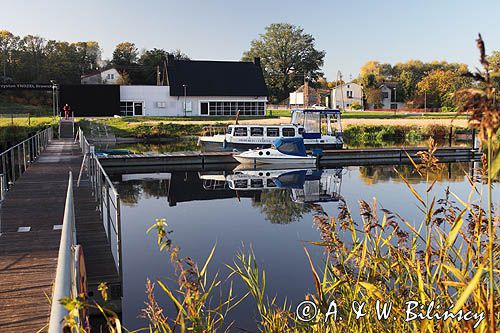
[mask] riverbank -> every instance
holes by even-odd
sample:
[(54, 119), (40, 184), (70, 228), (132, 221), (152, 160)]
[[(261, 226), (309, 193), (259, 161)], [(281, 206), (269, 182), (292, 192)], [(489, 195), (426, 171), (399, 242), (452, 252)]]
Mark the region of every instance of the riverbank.
[[(162, 138), (175, 138), (204, 135), (206, 126), (217, 126), (224, 127), (230, 124), (234, 124), (234, 119), (229, 119), (222, 121), (218, 120), (178, 119), (179, 118), (169, 119), (165, 117), (157, 118), (147, 117), (143, 119), (130, 117), (122, 118), (99, 118), (91, 120), (81, 119), (78, 123), (85, 132), (90, 132), (91, 128), (106, 127), (106, 131), (111, 133), (117, 138), (155, 139)], [(386, 140), (390, 138), (413, 138), (420, 139), (432, 136), (436, 138), (443, 138), (449, 135), (450, 127), (454, 128), (453, 133), (463, 132), (467, 124), (467, 119), (347, 119), (343, 121), (345, 135), (350, 138), (360, 136), (371, 139), (377, 138)], [(245, 124), (275, 125), (289, 123), (291, 118), (285, 117), (273, 118), (242, 119), (238, 123)]]

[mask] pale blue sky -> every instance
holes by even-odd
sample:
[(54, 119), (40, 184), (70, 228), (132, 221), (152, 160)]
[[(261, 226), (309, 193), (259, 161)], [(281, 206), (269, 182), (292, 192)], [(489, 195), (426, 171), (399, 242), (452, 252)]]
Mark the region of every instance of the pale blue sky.
[(18, 35), (35, 34), (51, 39), (72, 41), (97, 40), (102, 47), (104, 57), (110, 57), (115, 45), (123, 41), (132, 41), (140, 48), (151, 48), (180, 49), (194, 59), (239, 60), (243, 52), (249, 48), (250, 41), (263, 32), (266, 25), (276, 22), (286, 22), (301, 26), (316, 38), (317, 47), (326, 51), (324, 71), (330, 80), (334, 79), (338, 70), (343, 72), (345, 78), (357, 75), (362, 64), (369, 60), (393, 63), (410, 59), (456, 61), (475, 66), (477, 55), (474, 40), (478, 32), (482, 33), (489, 50), (500, 50), (500, 0), (407, 0), (364, 1), (360, 0), (303, 1), (291, 0), (286, 1), (192, 0), (173, 1), (169, 0), (84, 0), (54, 0), (50, 1), (28, 0), (0, 0), (0, 29), (7, 29)]

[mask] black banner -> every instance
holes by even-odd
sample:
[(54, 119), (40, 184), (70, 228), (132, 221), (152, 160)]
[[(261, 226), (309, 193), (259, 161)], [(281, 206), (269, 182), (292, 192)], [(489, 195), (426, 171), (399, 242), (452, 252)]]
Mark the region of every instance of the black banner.
[(38, 83), (14, 83), (12, 84), (0, 84), (0, 90), (51, 90), (53, 89), (53, 85), (49, 83), (50, 84)]

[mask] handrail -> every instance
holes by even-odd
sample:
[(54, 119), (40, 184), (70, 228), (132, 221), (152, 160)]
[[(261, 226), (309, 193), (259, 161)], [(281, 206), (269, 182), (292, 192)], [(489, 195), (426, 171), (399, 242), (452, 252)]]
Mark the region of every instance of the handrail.
[(86, 163), (86, 167), (93, 190), (95, 198), (98, 203), (98, 208), (101, 214), (101, 217), (108, 241), (112, 247), (112, 255), (121, 280), (122, 276), (122, 255), (121, 232), (121, 211), (120, 196), (105, 170), (96, 155), (94, 146), (89, 143), (82, 130), (79, 127), (77, 136)]
[(50, 314), (49, 329), (49, 333), (61, 333), (64, 323), (64, 318), (68, 312), (66, 308), (59, 301), (66, 297), (74, 298), (78, 295), (73, 295), (73, 287), (75, 282), (72, 277), (72, 273), (75, 264), (74, 262), (73, 247), (76, 243), (75, 211), (74, 207), (73, 190), (73, 180), (72, 173), (70, 170), (69, 176), (65, 207), (62, 227), (61, 238), (59, 248), (56, 274)]
[(29, 164), (35, 161), (37, 157), (41, 154), (53, 138), (53, 130), (51, 126), (38, 132), (34, 135), (9, 148), (0, 154), (0, 166), (1, 170), (0, 175), (2, 178), (0, 184), (2, 192), (8, 191), (9, 187), (14, 184), (21, 174), (28, 168)]

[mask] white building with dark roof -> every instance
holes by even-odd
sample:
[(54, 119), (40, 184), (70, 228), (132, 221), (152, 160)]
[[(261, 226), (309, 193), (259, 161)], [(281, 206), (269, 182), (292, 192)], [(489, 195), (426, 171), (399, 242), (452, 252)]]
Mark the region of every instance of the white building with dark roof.
[(91, 89), (86, 89), (82, 86), (61, 87), (65, 98), (75, 111), (76, 116), (88, 114), (95, 115), (102, 113), (103, 116), (115, 115), (128, 116), (235, 116), (238, 112), (242, 116), (265, 116), (268, 93), (259, 59), (252, 62), (228, 61), (217, 61), (175, 60), (170, 56), (167, 60), (166, 72), (167, 84), (163, 86), (143, 85), (126, 85), (116, 86), (119, 90), (119, 100), (116, 104), (112, 100), (106, 101), (107, 105), (118, 105), (118, 109), (108, 107), (106, 110), (98, 111), (100, 103), (89, 95), (100, 88), (96, 82)]

